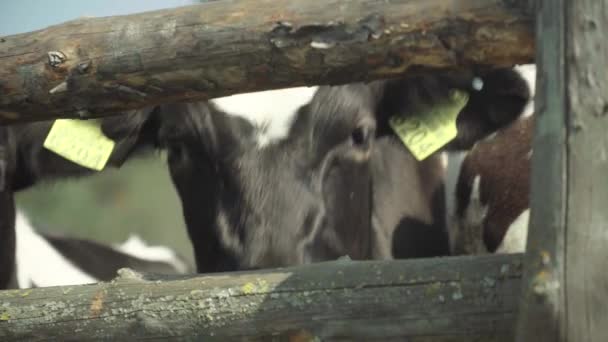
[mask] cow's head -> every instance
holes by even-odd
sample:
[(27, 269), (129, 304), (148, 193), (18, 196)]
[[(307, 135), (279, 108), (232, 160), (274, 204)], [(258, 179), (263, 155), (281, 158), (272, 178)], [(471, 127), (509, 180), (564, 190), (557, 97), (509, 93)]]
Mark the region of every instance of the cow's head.
[[(453, 87), (464, 88), (472, 93), (468, 104), (459, 117), (458, 146), (469, 146), (474, 138), (481, 137), (516, 118), (522, 109), (502, 105), (494, 106), (493, 90), (486, 85), (482, 91), (474, 91), (469, 87), (471, 80), (459, 83), (445, 77), (412, 77), (408, 79), (319, 88), (309, 102), (295, 110), (286, 122), (284, 134), (273, 140), (261, 139), (265, 128), (239, 116), (230, 115), (222, 110), (222, 101), (165, 105), (106, 123), (103, 128), (107, 135), (117, 138), (136, 131), (167, 151), (171, 176), (181, 199), (190, 237), (193, 243), (199, 271), (216, 271), (290, 265), (330, 259), (346, 254), (358, 259), (369, 258), (372, 220), (374, 182), (383, 176), (373, 176), (370, 170), (371, 155), (384, 152), (374, 144), (379, 137), (393, 134), (388, 127), (388, 118), (422, 102), (432, 102), (443, 96)], [(521, 92), (517, 98), (523, 108), (527, 100), (527, 93)], [(419, 175), (402, 174), (405, 181)], [(404, 146), (400, 153), (410, 153)], [(404, 187), (397, 187), (392, 191), (401, 191)], [(277, 102), (282, 94), (277, 92)]]

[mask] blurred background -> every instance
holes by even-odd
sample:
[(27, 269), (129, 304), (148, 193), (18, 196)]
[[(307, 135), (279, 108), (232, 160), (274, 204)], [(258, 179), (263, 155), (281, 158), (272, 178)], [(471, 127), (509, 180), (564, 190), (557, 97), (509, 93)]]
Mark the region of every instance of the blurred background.
[[(138, 234), (149, 244), (160, 244), (174, 248), (193, 264), (192, 252), (182, 217), (180, 202), (170, 180), (163, 155), (157, 153), (127, 163), (119, 170), (108, 170), (90, 177), (36, 185), (33, 189), (17, 194), (17, 204), (30, 218), (35, 227), (40, 231), (48, 231), (108, 243), (121, 243), (132, 233)], [(188, 5), (205, 1), (183, 0), (58, 0), (54, 1), (38, 0), (26, 0), (12, 1), (0, 0), (0, 36), (9, 35), (37, 30), (83, 16), (113, 16)]]

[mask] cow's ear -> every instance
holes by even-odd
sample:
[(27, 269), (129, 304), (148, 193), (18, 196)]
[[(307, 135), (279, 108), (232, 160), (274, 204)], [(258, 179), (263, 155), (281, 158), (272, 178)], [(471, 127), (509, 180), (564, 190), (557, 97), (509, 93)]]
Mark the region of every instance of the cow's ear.
[(118, 142), (128, 141), (136, 137), (135, 149), (151, 146), (157, 148), (186, 148), (197, 153), (203, 153), (213, 156), (225, 155), (241, 145), (244, 141), (243, 137), (251, 137), (253, 128), (250, 124), (240, 117), (232, 116), (220, 111), (208, 102), (198, 102), (194, 103), (181, 103), (167, 104), (132, 112), (116, 117), (107, 118), (102, 121), (102, 131), (110, 138)]
[(512, 68), (503, 68), (489, 71), (479, 75), (481, 89), (477, 90), (471, 86), (468, 90), (470, 96), (467, 104), (458, 116), (457, 121), (458, 136), (445, 148), (449, 150), (466, 150), (471, 148), (476, 142), (509, 125), (521, 116), (526, 106), (531, 101), (531, 91), (527, 82), (519, 72)]
[(381, 136), (395, 134), (389, 123), (391, 119), (395, 117), (408, 118), (419, 115), (424, 115), (424, 110), (435, 104), (442, 102), (449, 98), (451, 89), (462, 89), (466, 87), (466, 82), (463, 82), (462, 77), (455, 77), (449, 78), (436, 74), (412, 74), (396, 79), (384, 80), (370, 83), (370, 87), (375, 101), (375, 112), (377, 124), (377, 134)]
[(511, 68), (503, 68), (475, 74), (466, 71), (437, 74), (413, 75), (398, 79), (375, 82), (371, 84), (372, 90), (377, 101), (376, 108), (376, 115), (379, 135), (394, 134), (388, 120), (395, 116), (408, 116), (418, 113), (422, 109), (431, 107), (435, 104), (443, 101), (450, 96), (450, 92), (455, 89), (468, 93), (468, 102), (456, 117), (457, 135), (445, 148), (449, 150), (469, 149), (476, 141), (481, 139), (516, 120), (522, 113), (530, 98), (530, 90), (526, 81), (517, 71)]
[(100, 124), (102, 132), (116, 143), (108, 164), (118, 167), (133, 155), (146, 150), (153, 148), (157, 145), (157, 122), (152, 118), (155, 118), (157, 107), (147, 107), (142, 109), (130, 111), (121, 115), (106, 117), (101, 120)]
[(141, 129), (148, 120), (156, 107), (148, 107), (142, 109), (129, 111), (120, 115), (106, 117), (101, 120), (101, 128), (104, 134), (111, 139), (116, 140), (121, 140), (129, 136), (138, 134)]
[(221, 111), (210, 102), (197, 102), (195, 103), (181, 103), (161, 106), (158, 115), (159, 126), (158, 139), (161, 146), (166, 147), (182, 146), (196, 153), (203, 153), (213, 158), (222, 158), (233, 153), (244, 145), (249, 143), (253, 135), (253, 126), (246, 120), (240, 117), (231, 115)]
[(201, 133), (201, 127), (210, 127), (201, 122), (208, 119), (208, 112), (204, 105), (178, 103), (157, 106), (129, 112), (120, 116), (104, 118), (101, 123), (102, 132), (108, 137), (116, 142), (116, 147), (113, 154), (125, 155), (123, 159), (127, 159), (134, 151), (139, 151), (147, 148), (164, 149), (180, 145), (203, 146), (198, 140), (200, 136), (209, 137)]
[(158, 126), (157, 128), (156, 114), (159, 107), (148, 107), (142, 109), (130, 111), (121, 115), (106, 117), (101, 120), (101, 129), (104, 135), (120, 144), (126, 141), (132, 140), (136, 140), (145, 145), (155, 145)]

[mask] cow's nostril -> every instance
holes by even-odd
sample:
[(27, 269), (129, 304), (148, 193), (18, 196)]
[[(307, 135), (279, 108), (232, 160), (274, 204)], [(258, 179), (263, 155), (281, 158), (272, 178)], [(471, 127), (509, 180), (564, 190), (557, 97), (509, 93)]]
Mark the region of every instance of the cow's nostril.
[(360, 147), (367, 147), (369, 144), (370, 135), (370, 131), (367, 127), (361, 126), (359, 127), (358, 127), (352, 132), (351, 137), (353, 145)]

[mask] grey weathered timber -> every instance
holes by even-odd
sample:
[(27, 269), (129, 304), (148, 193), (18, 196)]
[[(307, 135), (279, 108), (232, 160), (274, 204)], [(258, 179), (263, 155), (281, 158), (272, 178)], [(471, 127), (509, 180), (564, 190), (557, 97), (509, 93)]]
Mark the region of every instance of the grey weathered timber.
[(530, 0), (235, 0), (225, 0), (178, 8), (124, 16), (78, 19), (37, 31), (0, 38), (0, 123), (70, 117), (96, 117), (158, 103), (199, 100), (237, 93), (306, 85), (335, 84), (391, 77), (412, 69), (460, 67), (485, 65), (502, 66), (531, 62), (534, 56), (533, 17), (529, 8)]
[(161, 281), (140, 277), (124, 270), (114, 282), (89, 285), (0, 291), (0, 341), (76, 340), (80, 341), (104, 339), (114, 341), (131, 341), (145, 339), (214, 341), (267, 341), (271, 340), (312, 341), (315, 337), (324, 341), (451, 341), (512, 341), (521, 277), (521, 255), (441, 258), (381, 262), (375, 261), (335, 261), (291, 268), (251, 272), (229, 273)]
[(520, 315), (518, 322), (517, 340), (535, 342), (554, 341), (608, 341), (608, 277), (605, 272), (608, 259), (608, 81), (607, 67), (608, 49), (605, 37), (608, 27), (608, 0), (543, 0), (538, 2), (537, 33), (537, 78), (536, 106), (537, 118), (532, 165), (531, 219)]

